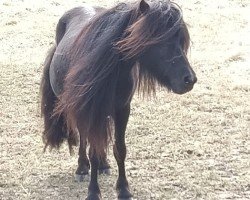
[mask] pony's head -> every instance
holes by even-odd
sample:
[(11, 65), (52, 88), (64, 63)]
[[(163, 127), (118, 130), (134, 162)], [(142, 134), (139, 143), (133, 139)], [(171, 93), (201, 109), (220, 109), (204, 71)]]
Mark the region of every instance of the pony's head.
[(187, 27), (183, 20), (181, 12), (177, 5), (169, 1), (149, 4), (142, 0), (139, 5), (137, 10), (140, 16), (130, 25), (126, 31), (127, 35), (121, 40), (117, 44), (121, 53), (128, 59), (131, 58), (136, 58), (140, 65), (139, 67), (141, 80), (146, 81), (147, 88), (153, 87), (148, 84), (153, 84), (155, 79), (162, 85), (175, 93), (180, 94), (186, 93), (192, 89), (197, 80), (195, 73), (191, 67), (187, 58), (187, 51), (189, 47), (190, 40)]

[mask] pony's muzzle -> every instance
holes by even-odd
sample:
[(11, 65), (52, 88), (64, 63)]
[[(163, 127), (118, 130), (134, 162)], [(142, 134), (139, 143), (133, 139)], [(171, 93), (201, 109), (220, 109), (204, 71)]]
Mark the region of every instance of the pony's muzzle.
[(190, 75), (183, 76), (181, 83), (180, 82), (179, 87), (177, 84), (175, 88), (174, 86), (172, 89), (173, 92), (179, 94), (183, 94), (192, 90), (194, 85), (197, 81), (197, 78), (195, 74), (188, 74)]
[(187, 75), (189, 76), (185, 76), (183, 79), (186, 86), (193, 86), (197, 81), (197, 77), (194, 75)]

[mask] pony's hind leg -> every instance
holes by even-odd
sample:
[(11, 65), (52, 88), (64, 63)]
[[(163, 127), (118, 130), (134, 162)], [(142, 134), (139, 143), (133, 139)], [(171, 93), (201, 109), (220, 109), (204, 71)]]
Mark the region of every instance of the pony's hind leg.
[[(89, 160), (86, 153), (87, 144), (86, 140), (82, 137), (80, 133), (79, 132), (80, 138), (80, 144), (78, 156), (78, 165), (77, 169), (75, 173), (75, 181), (80, 182), (84, 181), (84, 179), (88, 176), (90, 167)], [(103, 174), (110, 175), (110, 166), (107, 160), (107, 155), (105, 154), (103, 158), (99, 161), (99, 165), (98, 170), (99, 170), (99, 174)]]
[(106, 152), (103, 157), (99, 162), (99, 168), (98, 166), (99, 174), (103, 174), (110, 175), (110, 166), (107, 160), (107, 157)]
[(89, 173), (90, 166), (88, 158), (86, 154), (86, 148), (87, 144), (86, 140), (82, 138), (81, 134), (79, 134), (80, 136), (80, 144), (79, 151), (78, 156), (79, 154), (78, 161), (78, 167), (75, 173), (75, 180), (78, 182), (82, 182), (86, 177)]
[[(90, 164), (91, 172), (90, 181), (88, 189), (88, 195), (86, 199), (87, 200), (101, 200), (101, 194), (97, 179), (98, 178), (98, 174), (99, 160), (96, 154), (96, 153), (90, 145), (89, 152), (89, 161), (87, 160), (86, 149), (86, 138), (82, 136), (84, 136), (84, 132), (85, 130), (83, 126), (80, 125), (82, 124), (78, 124), (78, 129), (80, 137), (79, 159), (79, 164), (78, 168), (80, 173), (82, 171), (80, 170), (86, 169), (85, 173), (86, 172), (88, 172), (90, 170), (85, 168), (88, 167), (89, 167), (89, 162), (90, 160)], [(86, 165), (87, 163), (88, 165), (88, 166)], [(76, 173), (78, 172), (77, 170)], [(84, 175), (84, 170), (83, 173)]]
[(130, 193), (129, 188), (128, 182), (126, 177), (125, 168), (124, 162), (126, 157), (125, 133), (125, 132), (130, 112), (130, 105), (128, 105), (122, 109), (117, 110), (115, 116), (115, 138), (114, 153), (118, 166), (118, 173), (119, 173), (117, 182), (116, 187), (116, 188), (118, 195), (118, 199), (128, 200), (132, 198), (132, 194)]
[(89, 154), (89, 155), (91, 166), (91, 176), (89, 185), (88, 190), (88, 198), (87, 196), (86, 200), (100, 200), (102, 199), (101, 196), (100, 188), (99, 187), (97, 177), (98, 179), (98, 173), (99, 159), (98, 159), (96, 154), (94, 150), (93, 152), (90, 147)]

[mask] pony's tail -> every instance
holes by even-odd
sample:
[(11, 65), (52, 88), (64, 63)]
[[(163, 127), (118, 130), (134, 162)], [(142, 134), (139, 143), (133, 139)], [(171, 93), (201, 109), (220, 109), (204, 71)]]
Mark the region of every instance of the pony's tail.
[(50, 66), (56, 48), (55, 44), (49, 51), (48, 55), (45, 61), (44, 66), (43, 76), (42, 77), (40, 90), (41, 98), (41, 113), (44, 120), (43, 142), (45, 143), (44, 152), (49, 145), (52, 148), (56, 148), (58, 149), (63, 142), (64, 140), (68, 140), (69, 148), (71, 154), (72, 151), (72, 146), (76, 146), (77, 142), (77, 137), (75, 132), (68, 132), (68, 130), (66, 126), (64, 115), (56, 116), (53, 115), (54, 109), (58, 100), (52, 89), (50, 82), (49, 72)]

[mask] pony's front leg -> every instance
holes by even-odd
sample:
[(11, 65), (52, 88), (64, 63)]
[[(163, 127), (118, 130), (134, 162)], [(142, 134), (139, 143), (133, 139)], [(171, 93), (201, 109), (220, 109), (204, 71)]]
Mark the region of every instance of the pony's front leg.
[(86, 200), (101, 200), (101, 194), (100, 189), (99, 187), (97, 177), (98, 179), (98, 173), (99, 159), (98, 159), (96, 154), (95, 151), (92, 151), (90, 146), (89, 156), (91, 165), (91, 177), (88, 189), (88, 198), (87, 196)]
[(118, 174), (119, 172), (116, 188), (118, 195), (118, 199), (127, 199), (125, 200), (131, 199), (132, 195), (129, 190), (129, 187), (128, 182), (126, 177), (125, 168), (124, 162), (126, 157), (125, 133), (125, 132), (130, 112), (130, 105), (127, 105), (127, 106), (123, 108), (116, 111), (115, 116), (115, 138), (114, 151), (114, 155), (118, 165)]
[(75, 173), (75, 180), (79, 182), (82, 182), (87, 175), (88, 175), (90, 166), (89, 163), (89, 161), (86, 152), (86, 148), (87, 144), (86, 139), (84, 139), (81, 135), (81, 133), (79, 133), (80, 137), (80, 144), (79, 151), (78, 156), (79, 154), (78, 161), (78, 167)]

